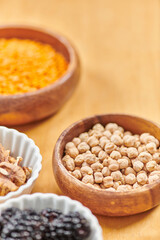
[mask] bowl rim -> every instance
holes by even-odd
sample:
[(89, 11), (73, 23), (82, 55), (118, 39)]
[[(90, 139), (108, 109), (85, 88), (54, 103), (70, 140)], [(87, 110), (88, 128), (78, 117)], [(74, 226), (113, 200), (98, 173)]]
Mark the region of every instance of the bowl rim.
[(0, 196), (0, 201), (5, 201), (14, 197), (21, 194), (22, 192), (31, 187), (35, 180), (37, 179), (42, 168), (42, 157), (40, 153), (40, 151), (38, 147), (32, 139), (27, 136), (27, 135), (16, 130), (12, 128), (8, 128), (3, 126), (0, 126), (0, 130), (8, 132), (13, 132), (14, 136), (15, 134), (21, 136), (26, 140), (29, 141), (32, 146), (34, 146), (34, 150), (35, 148), (38, 164), (38, 165), (35, 171), (34, 170), (34, 175), (29, 178), (25, 184), (20, 186), (18, 189), (18, 190), (10, 192), (6, 195), (4, 196)]
[(32, 92), (23, 93), (19, 94), (1, 95), (0, 93), (0, 100), (4, 100), (9, 99), (13, 100), (14, 99), (20, 99), (24, 97), (30, 97), (38, 95), (57, 87), (60, 85), (62, 85), (73, 75), (76, 68), (78, 64), (79, 59), (75, 49), (72, 43), (62, 34), (46, 29), (39, 27), (28, 25), (10, 24), (6, 24), (8, 25), (0, 25), (0, 31), (6, 29), (17, 29), (21, 30), (24, 29), (42, 33), (42, 34), (47, 35), (56, 39), (62, 44), (63, 44), (66, 49), (67, 49), (70, 59), (69, 64), (68, 62), (68, 67), (64, 74), (54, 82), (40, 89), (38, 89)]
[(57, 140), (53, 151), (52, 159), (52, 163), (53, 173), (54, 171), (54, 161), (56, 161), (58, 166), (61, 170), (62, 174), (71, 179), (73, 184), (81, 188), (86, 188), (93, 195), (98, 193), (99, 194), (103, 194), (103, 196), (108, 197), (110, 197), (109, 196), (114, 198), (118, 197), (135, 196), (141, 195), (142, 193), (146, 193), (151, 190), (152, 190), (158, 186), (160, 186), (160, 178), (154, 182), (154, 183), (143, 186), (139, 189), (139, 188), (122, 192), (115, 191), (117, 192), (107, 190), (106, 192), (106, 189), (99, 189), (86, 184), (72, 176), (62, 163), (62, 159), (60, 155), (61, 143), (62, 142), (64, 137), (72, 130), (72, 128), (78, 125), (84, 120), (89, 120), (105, 116), (118, 116), (131, 117), (136, 119), (143, 120), (149, 122), (159, 128), (160, 128), (160, 125), (154, 122), (144, 118), (134, 115), (125, 114), (121, 113), (110, 113), (106, 114), (103, 114), (93, 115), (89, 117), (84, 118), (73, 123), (63, 131)]
[(67, 203), (71, 203), (71, 202), (79, 208), (78, 212), (79, 211), (81, 210), (79, 209), (83, 209), (86, 213), (88, 217), (92, 223), (93, 226), (95, 226), (95, 230), (99, 238), (100, 236), (102, 240), (102, 229), (98, 221), (98, 220), (95, 215), (94, 216), (90, 209), (84, 206), (83, 204), (76, 200), (72, 200), (72, 199), (66, 196), (60, 196), (56, 194), (52, 193), (42, 193), (38, 192), (38, 193), (29, 194), (25, 194), (16, 198), (12, 199), (10, 199), (7, 201), (1, 204), (0, 205), (0, 212), (1, 214), (1, 210), (7, 208), (8, 203), (9, 204), (14, 205), (14, 203), (21, 202), (22, 202), (28, 199), (31, 201), (32, 201), (38, 198), (45, 200), (46, 199), (54, 199), (57, 201), (66, 201)]

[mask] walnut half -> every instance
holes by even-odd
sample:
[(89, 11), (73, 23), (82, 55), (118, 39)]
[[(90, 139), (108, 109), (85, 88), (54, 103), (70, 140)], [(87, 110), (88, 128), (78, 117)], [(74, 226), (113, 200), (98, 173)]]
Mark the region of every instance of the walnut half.
[(23, 159), (22, 157), (18, 157), (15, 159), (14, 157), (10, 156), (10, 152), (9, 150), (5, 150), (5, 149), (0, 143), (0, 196), (3, 196), (12, 191), (16, 191), (21, 185), (25, 184), (28, 179), (30, 178), (32, 171), (32, 169), (28, 167), (21, 167), (20, 164), (21, 163)]
[[(0, 169), (1, 169), (0, 173), (0, 177), (6, 178), (13, 182), (16, 186), (20, 186), (24, 184), (26, 180), (26, 176), (24, 171), (20, 166), (16, 165), (6, 162), (1, 162), (0, 165)], [(9, 174), (4, 174), (3, 175), (2, 170), (4, 171), (4, 170)]]

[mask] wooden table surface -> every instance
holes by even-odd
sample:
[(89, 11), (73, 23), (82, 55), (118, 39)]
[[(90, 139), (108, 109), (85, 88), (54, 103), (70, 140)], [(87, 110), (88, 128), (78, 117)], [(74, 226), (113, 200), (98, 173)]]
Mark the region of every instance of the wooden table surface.
[[(72, 97), (56, 115), (37, 123), (24, 126), (17, 127), (17, 129), (25, 133), (34, 140), (39, 147), (43, 158), (43, 169), (34, 188), (33, 192), (49, 192), (58, 194), (62, 194), (55, 181), (52, 170), (52, 152), (56, 141), (61, 132), (68, 126), (75, 121), (88, 116), (99, 113), (112, 113), (116, 112), (132, 114), (147, 118), (160, 123), (160, 24), (160, 0), (48, 0), (0, 0), (0, 25), (13, 23), (34, 25), (56, 31), (65, 35), (73, 42), (79, 53), (81, 61), (81, 77), (79, 85)], [(104, 240), (160, 240), (160, 206), (156, 208), (145, 213), (134, 216), (119, 218), (97, 216), (100, 223), (103, 229)]]

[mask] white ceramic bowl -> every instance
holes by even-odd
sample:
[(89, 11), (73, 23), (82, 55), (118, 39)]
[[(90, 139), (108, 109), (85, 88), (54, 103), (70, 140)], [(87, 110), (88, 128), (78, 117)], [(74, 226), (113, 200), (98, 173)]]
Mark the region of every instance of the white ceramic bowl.
[(82, 215), (89, 221), (91, 229), (91, 234), (89, 238), (86, 240), (102, 240), (102, 231), (97, 219), (91, 212), (88, 208), (84, 207), (80, 202), (76, 201), (64, 196), (58, 196), (54, 194), (50, 194), (34, 193), (36, 194), (28, 195), (24, 195), (20, 197), (15, 199), (11, 199), (0, 205), (0, 211), (10, 207), (16, 207), (20, 209), (23, 209), (32, 208), (38, 211), (47, 208), (51, 208), (60, 210), (64, 213), (66, 214), (70, 211), (78, 211)]
[(25, 184), (20, 187), (17, 191), (8, 193), (6, 196), (1, 196), (0, 199), (0, 203), (1, 203), (11, 198), (14, 198), (19, 196), (23, 194), (31, 193), (33, 187), (36, 179), (37, 179), (40, 171), (42, 167), (41, 160), (42, 162), (42, 157), (40, 153), (39, 149), (35, 144), (33, 140), (29, 138), (25, 134), (21, 133), (16, 130), (0, 126), (0, 142), (7, 150), (11, 150), (11, 156), (15, 157), (19, 156), (23, 157), (22, 166), (31, 167), (32, 169), (32, 174), (31, 176)]

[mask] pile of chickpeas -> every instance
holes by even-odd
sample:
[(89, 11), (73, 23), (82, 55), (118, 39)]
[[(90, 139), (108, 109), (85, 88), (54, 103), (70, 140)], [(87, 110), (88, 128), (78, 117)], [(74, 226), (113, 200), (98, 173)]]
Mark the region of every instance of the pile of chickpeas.
[(153, 183), (160, 178), (160, 156), (159, 141), (153, 136), (147, 133), (133, 135), (130, 131), (126, 131), (115, 123), (108, 123), (105, 127), (101, 124), (97, 123), (87, 132), (81, 133), (78, 137), (74, 137), (72, 141), (67, 143), (65, 147), (65, 154), (62, 160), (65, 167), (73, 176), (84, 183), (97, 188), (112, 191), (126, 191), (139, 188), (148, 184)]

